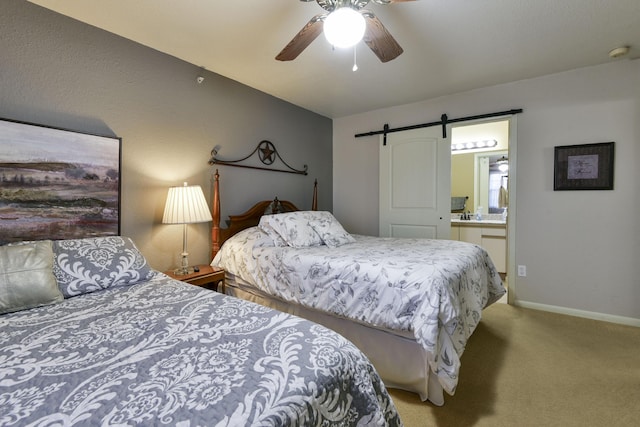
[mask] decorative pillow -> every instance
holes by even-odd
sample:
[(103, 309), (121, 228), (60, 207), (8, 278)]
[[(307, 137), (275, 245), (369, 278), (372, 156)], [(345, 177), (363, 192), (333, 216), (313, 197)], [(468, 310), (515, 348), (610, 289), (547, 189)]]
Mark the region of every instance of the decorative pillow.
[(150, 279), (154, 274), (146, 260), (133, 243), (130, 238), (118, 236), (53, 241), (53, 250), (55, 255), (53, 271), (61, 291), (65, 298), (112, 287), (132, 284)]
[(348, 233), (331, 213), (327, 211), (319, 211), (315, 213), (315, 220), (311, 224), (314, 229), (328, 247), (334, 248), (346, 244), (355, 242), (355, 239)]
[(311, 224), (314, 220), (313, 211), (298, 211), (271, 215), (265, 215), (261, 217), (258, 227), (274, 239), (274, 235), (279, 235), (286, 243), (289, 246), (297, 248), (322, 245), (323, 241), (318, 234), (313, 228)]
[(48, 240), (32, 242), (16, 245), (0, 247), (0, 313), (14, 312), (35, 307), (53, 304), (63, 300), (63, 296), (57, 286), (56, 280), (52, 272), (53, 260), (52, 242)]
[(259, 226), (258, 229), (262, 234), (268, 236), (273, 243), (274, 246), (279, 247), (283, 247), (288, 246), (287, 242), (283, 239), (281, 235), (270, 225), (265, 220), (265, 223)]
[(278, 243), (274, 239), (258, 227), (257, 226), (248, 228), (234, 235), (234, 239), (240, 239), (244, 245), (247, 245), (253, 249), (261, 247), (287, 246), (283, 239), (277, 234)]

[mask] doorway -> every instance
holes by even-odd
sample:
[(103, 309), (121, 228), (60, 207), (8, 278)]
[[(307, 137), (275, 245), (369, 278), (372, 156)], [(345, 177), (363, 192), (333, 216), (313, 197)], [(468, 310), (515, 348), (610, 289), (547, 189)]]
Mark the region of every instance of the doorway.
[(473, 214), (481, 207), (484, 218), (499, 220), (506, 214), (505, 222), (506, 242), (506, 270), (502, 276), (508, 291), (507, 300), (511, 302), (515, 297), (515, 256), (516, 182), (515, 178), (516, 162), (516, 115), (464, 123), (451, 128), (452, 153), (451, 158), (451, 198), (468, 197), (465, 210)]

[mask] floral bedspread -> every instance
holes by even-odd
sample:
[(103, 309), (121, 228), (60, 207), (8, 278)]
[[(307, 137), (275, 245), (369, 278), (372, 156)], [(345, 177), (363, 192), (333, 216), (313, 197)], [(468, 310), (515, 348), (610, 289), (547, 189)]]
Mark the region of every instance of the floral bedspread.
[(340, 336), (319, 325), (247, 302), (172, 280), (159, 272), (151, 280), (68, 298), (57, 304), (0, 315), (0, 425), (165, 425), (188, 426), (381, 425), (400, 426), (401, 422), (393, 404), (374, 368), (358, 349)]
[(212, 263), (256, 286), (259, 290), (287, 301), (320, 310), (370, 325), (400, 331), (411, 331), (420, 345), (426, 349), (430, 366), (445, 390), (453, 395), (457, 383), (461, 357), (468, 339), (480, 321), (482, 309), (499, 299), (506, 291), (491, 259), (483, 248), (469, 243), (445, 240), (384, 238), (354, 235), (356, 242), (333, 248), (322, 245), (302, 248), (276, 247), (259, 228), (249, 228), (226, 242)]

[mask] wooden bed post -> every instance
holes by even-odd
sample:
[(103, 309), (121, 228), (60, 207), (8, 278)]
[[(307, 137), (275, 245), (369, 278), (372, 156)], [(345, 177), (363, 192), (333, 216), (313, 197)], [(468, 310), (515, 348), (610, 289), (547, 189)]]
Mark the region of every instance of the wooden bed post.
[(217, 168), (214, 177), (213, 187), (212, 204), (212, 216), (213, 220), (212, 233), (212, 259), (217, 253), (220, 249), (220, 206), (219, 183), (219, 174)]
[(315, 179), (313, 191), (312, 208), (310, 208), (314, 211), (317, 211), (318, 209), (317, 190), (317, 179)]

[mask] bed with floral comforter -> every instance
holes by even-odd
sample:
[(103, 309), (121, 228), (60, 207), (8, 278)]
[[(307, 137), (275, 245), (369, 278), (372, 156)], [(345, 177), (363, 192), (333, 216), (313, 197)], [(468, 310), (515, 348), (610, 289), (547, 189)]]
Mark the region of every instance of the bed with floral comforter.
[(481, 247), (463, 242), (445, 240), (384, 238), (348, 234), (328, 212), (302, 212), (263, 216), (259, 226), (246, 229), (226, 241), (212, 262), (265, 294), (273, 295), (289, 303), (300, 305), (371, 326), (401, 333), (410, 332), (426, 353), (429, 366), (446, 392), (453, 394), (457, 385), (460, 359), (467, 341), (479, 322), (483, 308), (498, 300), (505, 292), (501, 279), (486, 251)]
[(380, 377), (365, 356), (350, 342), (319, 324), (177, 281), (151, 269), (130, 240), (118, 237), (30, 243), (0, 249), (0, 425), (152, 425), (211, 426), (356, 425), (401, 426), (401, 421)]

